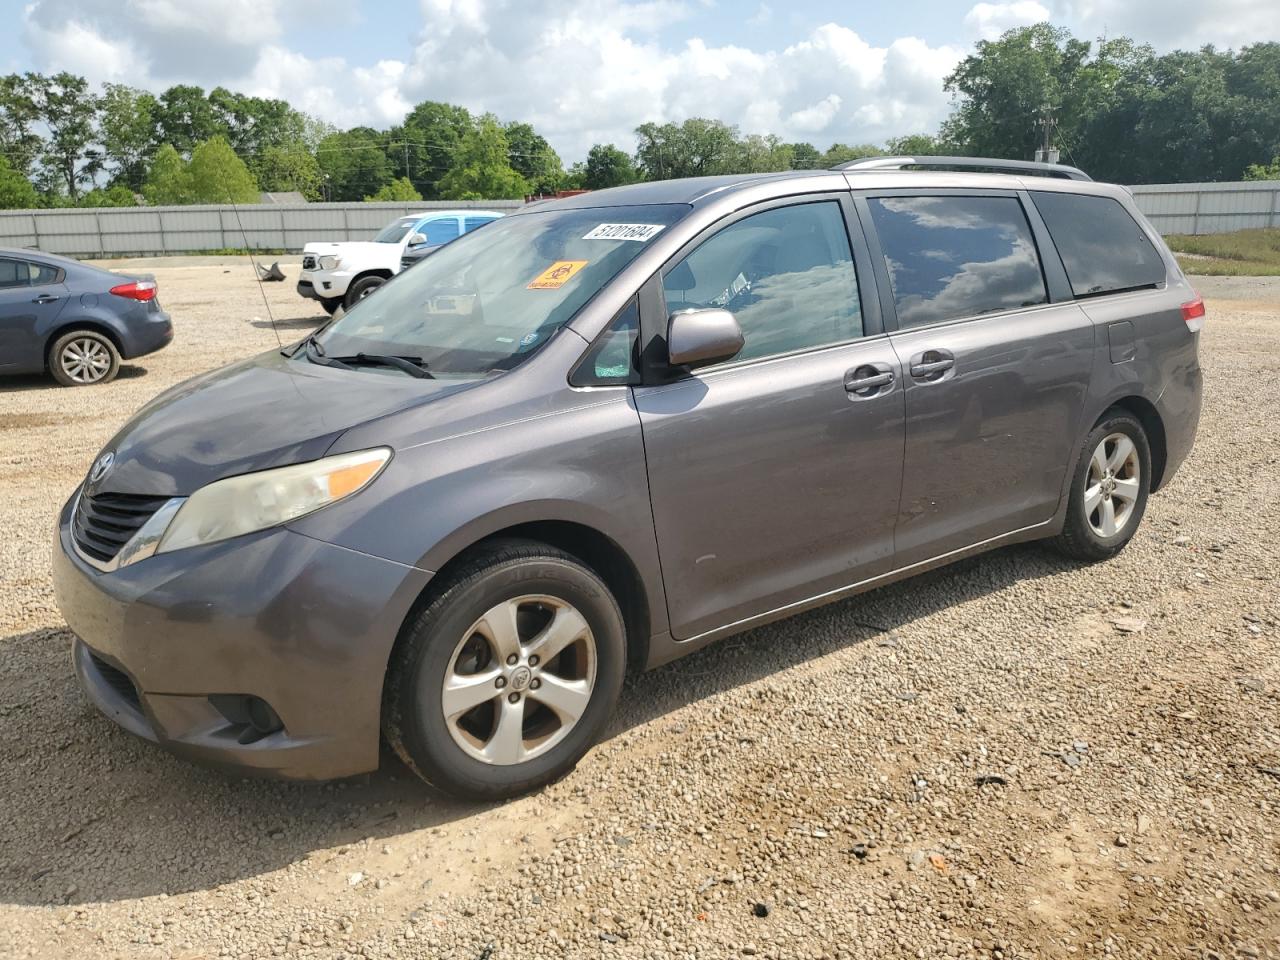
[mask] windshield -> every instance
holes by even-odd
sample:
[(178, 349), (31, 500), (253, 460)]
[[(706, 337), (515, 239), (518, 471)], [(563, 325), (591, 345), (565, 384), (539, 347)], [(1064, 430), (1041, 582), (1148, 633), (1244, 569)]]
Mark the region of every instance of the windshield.
[(541, 345), (660, 234), (662, 230), (690, 211), (688, 205), (674, 204), (544, 211), (507, 217), (463, 236), (403, 273), (325, 328), (316, 338), (326, 356), (386, 355), (417, 358), (436, 377), (474, 377), (513, 368)]
[(411, 217), (395, 221), (380, 231), (374, 238), (374, 242), (387, 243), (397, 243), (401, 241), (416, 222), (416, 218)]

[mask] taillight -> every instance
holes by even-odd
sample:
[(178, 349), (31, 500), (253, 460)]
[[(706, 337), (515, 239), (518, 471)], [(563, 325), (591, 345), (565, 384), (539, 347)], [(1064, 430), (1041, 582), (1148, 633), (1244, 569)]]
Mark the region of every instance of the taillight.
[(118, 285), (110, 289), (111, 294), (140, 301), (149, 301), (155, 298), (157, 291), (157, 286), (154, 281), (142, 280)]
[(1206, 310), (1202, 297), (1198, 295), (1194, 299), (1181, 305), (1182, 316), (1188, 327), (1193, 332), (1199, 332), (1205, 323)]

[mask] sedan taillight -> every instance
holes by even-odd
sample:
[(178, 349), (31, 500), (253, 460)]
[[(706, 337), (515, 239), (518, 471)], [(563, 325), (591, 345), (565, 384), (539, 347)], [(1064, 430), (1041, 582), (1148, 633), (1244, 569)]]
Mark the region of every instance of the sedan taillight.
[(1194, 299), (1181, 305), (1182, 316), (1188, 327), (1193, 332), (1199, 332), (1205, 323), (1206, 309), (1202, 297), (1198, 295)]
[(157, 286), (154, 281), (142, 280), (118, 285), (110, 289), (111, 294), (140, 301), (149, 301), (154, 299), (157, 293)]

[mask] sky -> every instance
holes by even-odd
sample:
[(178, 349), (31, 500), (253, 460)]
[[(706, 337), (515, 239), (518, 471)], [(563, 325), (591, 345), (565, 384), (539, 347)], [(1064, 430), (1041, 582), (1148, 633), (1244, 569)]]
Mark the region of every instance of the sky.
[(942, 80), (979, 39), (992, 38), (1011, 27), (1049, 20), (1083, 37), (1129, 35), (1161, 50), (1280, 41), (1279, 0), (1012, 0), (1008, 2), (743, 0), (244, 0), (0, 0), (0, 72), (69, 70), (96, 82), (120, 82), (156, 91), (181, 82), (280, 98), (339, 127), (392, 125), (420, 100), (441, 100), (535, 125), (568, 164), (583, 158), (592, 143), (611, 142), (632, 151), (636, 125), (705, 116), (736, 124), (743, 133), (771, 133), (825, 147), (833, 142), (880, 143), (890, 136), (934, 131), (950, 110)]

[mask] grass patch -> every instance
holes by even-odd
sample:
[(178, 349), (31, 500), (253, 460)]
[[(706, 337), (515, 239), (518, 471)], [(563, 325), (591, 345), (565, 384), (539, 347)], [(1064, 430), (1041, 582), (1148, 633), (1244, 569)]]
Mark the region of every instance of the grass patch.
[(1267, 276), (1280, 275), (1280, 229), (1269, 228), (1244, 230), (1228, 233), (1200, 235), (1170, 235), (1164, 238), (1174, 252), (1184, 272), (1191, 274), (1237, 276)]

